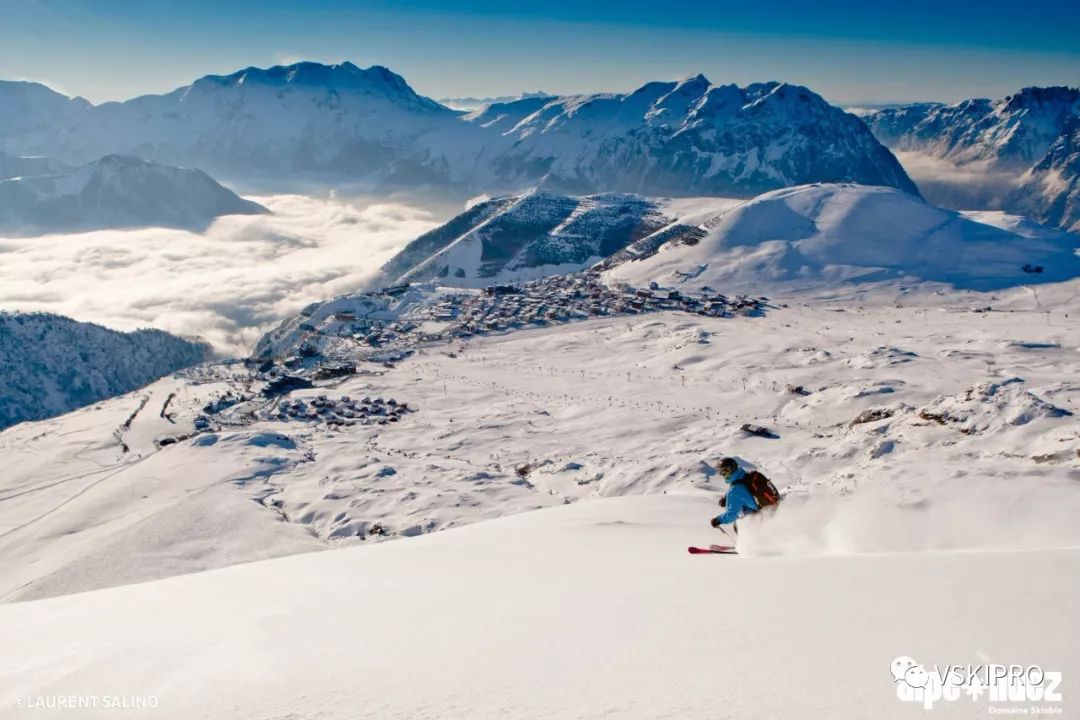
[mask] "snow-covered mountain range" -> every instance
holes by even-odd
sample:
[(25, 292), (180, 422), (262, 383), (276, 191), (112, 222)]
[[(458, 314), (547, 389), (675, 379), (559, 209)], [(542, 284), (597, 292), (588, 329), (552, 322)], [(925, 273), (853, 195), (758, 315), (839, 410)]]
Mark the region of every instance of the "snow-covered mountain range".
[(944, 103), (929, 102), (892, 105), (880, 108), (874, 107), (869, 108), (859, 114), (869, 126), (877, 139), (888, 147), (898, 149), (901, 142), (913, 128), (926, 119), (930, 113), (944, 107)]
[(950, 105), (926, 103), (881, 110), (864, 118), (880, 141), (896, 149), (922, 151), (960, 164), (987, 160), (993, 167), (1023, 171), (1041, 159), (1073, 119), (1080, 114), (1080, 88), (1058, 87), (1028, 87), (1012, 95), (997, 100), (973, 99)]
[(893, 156), (874, 139), (859, 119), (831, 105), (807, 88), (775, 82), (747, 86), (715, 85), (701, 75), (676, 82), (651, 82), (628, 94), (589, 95), (548, 100), (541, 98), (494, 105), (466, 117), (467, 121), (498, 132), (513, 141), (492, 164), (497, 179), (512, 186), (542, 181), (545, 186), (568, 192), (586, 192), (598, 189), (659, 195), (698, 195), (747, 196), (773, 188), (818, 181), (847, 181), (891, 186), (916, 194), (916, 189)]
[(0, 169), (7, 168), (12, 174), (21, 169), (21, 175), (0, 181), (0, 232), (20, 234), (134, 227), (171, 227), (199, 229), (221, 215), (265, 213), (266, 209), (254, 202), (241, 198), (201, 171), (148, 162), (132, 156), (110, 155), (79, 167), (67, 168), (47, 159), (0, 156)]
[[(234, 173), (338, 172), (357, 177), (394, 172), (404, 174), (415, 137), (460, 114), (415, 93), (401, 77), (378, 65), (363, 70), (350, 63), (328, 66), (315, 63), (300, 63), (286, 67), (248, 68), (226, 76), (207, 76), (169, 93), (104, 104), (50, 118), (47, 111), (39, 111), (40, 121), (0, 135), (0, 149), (20, 153), (48, 154), (82, 163), (104, 154), (123, 153), (168, 163)], [(0, 87), (0, 100), (7, 101), (4, 87)]]
[(533, 186), (584, 194), (609, 191), (680, 195), (723, 194), (745, 196), (788, 185), (819, 181), (846, 181), (886, 185), (917, 192), (902, 168), (857, 118), (831, 105), (806, 88), (774, 82), (747, 86), (713, 85), (701, 75), (678, 82), (651, 82), (630, 93), (553, 98), (544, 96), (494, 104), (468, 115), (416, 94), (401, 77), (381, 66), (299, 64), (262, 69), (250, 68), (225, 76), (207, 76), (168, 94), (94, 106), (56, 94), (43, 87), (0, 86), (0, 103), (25, 111), (28, 120), (0, 129), (0, 149), (9, 153), (51, 155), (70, 162), (86, 162), (104, 154), (123, 153), (168, 163), (200, 167), (224, 177), (302, 175), (311, 177), (361, 180), (389, 187), (433, 183), (479, 192), (514, 191)]
[(889, 108), (868, 114), (864, 118), (879, 140), (896, 151), (929, 157), (950, 164), (931, 168), (925, 183), (914, 165), (909, 168), (931, 200), (972, 209), (1002, 209), (1031, 215), (1037, 221), (1066, 229), (1075, 225), (1076, 217), (1067, 210), (1080, 178), (1075, 163), (1068, 160), (1073, 153), (1075, 129), (1080, 121), (1080, 87), (1027, 87), (1014, 94), (997, 100), (973, 99), (950, 105), (926, 103)]
[(209, 346), (154, 330), (125, 333), (51, 314), (25, 314), (0, 312), (0, 429), (25, 421), (47, 418), (139, 388), (177, 370), (210, 359)]
[[(443, 718), (449, 720), (626, 718), (908, 719), (933, 715), (1069, 714), (1080, 672), (1080, 522), (1080, 236), (998, 210), (952, 211), (928, 203), (885, 144), (961, 168), (1011, 177), (1005, 208), (1080, 232), (1080, 123), (1074, 89), (1028, 89), (1007, 100), (890, 108), (859, 120), (804, 88), (780, 83), (716, 86), (703, 77), (647, 84), (630, 93), (499, 99), (465, 113), (421, 96), (387, 68), (301, 63), (203, 78), (171, 93), (96, 106), (31, 83), (0, 83), (0, 262), (7, 262), (5, 301), (133, 308), (164, 327), (211, 327), (245, 358), (214, 361), (209, 345), (151, 329), (125, 333), (55, 315), (0, 313), (0, 711), (2, 717)], [(405, 206), (390, 198), (259, 196), (275, 213), (206, 224), (223, 213), (266, 213), (196, 169), (296, 183), (452, 188), (476, 199), (463, 211)], [(894, 681), (908, 653), (939, 675), (936, 663), (1036, 663), (1045, 680), (1063, 672), (1065, 703), (1041, 691), (1025, 703), (972, 682), (954, 698)], [(783, 494), (779, 506), (740, 520), (737, 534), (709, 527), (728, 484), (716, 472), (721, 456), (768, 475)], [(17, 238), (13, 234), (147, 225), (185, 228)], [(725, 556), (685, 553), (713, 541), (735, 545)]]

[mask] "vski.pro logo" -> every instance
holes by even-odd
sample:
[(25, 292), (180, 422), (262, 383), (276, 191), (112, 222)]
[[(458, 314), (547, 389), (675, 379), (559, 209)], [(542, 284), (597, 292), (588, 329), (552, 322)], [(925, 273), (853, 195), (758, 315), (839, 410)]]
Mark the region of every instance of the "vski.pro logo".
[(934, 665), (931, 671), (910, 657), (899, 656), (892, 661), (890, 669), (898, 697), (901, 701), (921, 703), (925, 709), (931, 709), (937, 701), (955, 702), (966, 696), (972, 702), (983, 700), (991, 704), (990, 713), (995, 712), (994, 703), (1056, 703), (1035, 707), (1030, 711), (1039, 714), (1062, 714), (1062, 709), (1058, 704), (1063, 699), (1059, 688), (1062, 678), (1062, 672), (1046, 671), (1037, 665)]

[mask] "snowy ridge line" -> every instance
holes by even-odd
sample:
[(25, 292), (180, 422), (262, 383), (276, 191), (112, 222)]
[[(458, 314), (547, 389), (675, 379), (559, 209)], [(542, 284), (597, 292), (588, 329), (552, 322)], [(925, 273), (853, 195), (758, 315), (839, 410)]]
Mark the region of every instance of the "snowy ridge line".
[[(435, 266), (440, 256), (452, 252), (456, 246), (477, 241), (476, 236), (498, 219), (500, 214), (496, 213), (491, 215), (435, 252), (393, 282), (402, 282), (406, 283), (420, 281), (415, 279), (423, 278), (428, 270)], [(521, 204), (528, 195), (523, 195), (514, 199), (506, 210), (512, 210)], [(400, 254), (402, 255), (408, 252), (410, 248), (406, 247)], [(390, 262), (394, 262), (399, 259), (395, 257)], [(500, 207), (501, 202), (496, 201)]]
[(936, 282), (962, 289), (989, 290), (1067, 280), (1080, 275), (1077, 237), (1010, 217), (986, 213), (958, 213), (934, 207), (914, 196), (885, 187), (822, 183), (781, 189), (747, 200), (714, 198), (674, 199), (609, 194), (581, 197), (538, 191), (498, 198), (476, 206), (404, 247), (382, 270), (386, 282), (423, 282), (474, 289), (585, 270), (600, 272), (608, 283), (626, 282), (639, 288), (653, 284), (697, 293), (703, 287), (778, 292), (805, 292), (833, 287), (910, 282)]

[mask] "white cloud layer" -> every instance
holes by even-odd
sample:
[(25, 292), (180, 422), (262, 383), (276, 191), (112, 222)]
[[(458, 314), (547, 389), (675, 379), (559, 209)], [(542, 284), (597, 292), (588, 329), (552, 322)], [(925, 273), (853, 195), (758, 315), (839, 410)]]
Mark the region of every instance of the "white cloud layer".
[(959, 166), (949, 161), (922, 152), (910, 151), (893, 151), (902, 166), (918, 187), (924, 198), (932, 204), (952, 209), (969, 210), (1000, 209), (1004, 199), (1016, 185), (1020, 172), (994, 169), (989, 162), (972, 162)]
[(407, 242), (439, 223), (431, 213), (415, 206), (388, 202), (360, 203), (295, 195), (251, 197), (274, 212), (269, 216), (223, 216), (202, 234), (163, 228), (50, 235), (26, 238), (0, 238), (0, 309), (53, 312), (123, 330), (153, 326), (179, 335), (204, 337), (222, 355), (244, 355), (266, 329), (309, 303), (362, 288), (384, 262)]

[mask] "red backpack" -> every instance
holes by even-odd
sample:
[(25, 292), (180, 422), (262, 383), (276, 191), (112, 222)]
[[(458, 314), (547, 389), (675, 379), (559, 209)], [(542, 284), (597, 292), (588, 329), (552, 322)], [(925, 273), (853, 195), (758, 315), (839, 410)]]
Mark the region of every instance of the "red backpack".
[(778, 503), (780, 499), (780, 494), (771, 481), (759, 471), (755, 470), (744, 473), (739, 479), (733, 481), (745, 486), (753, 497), (758, 506), (759, 510)]

